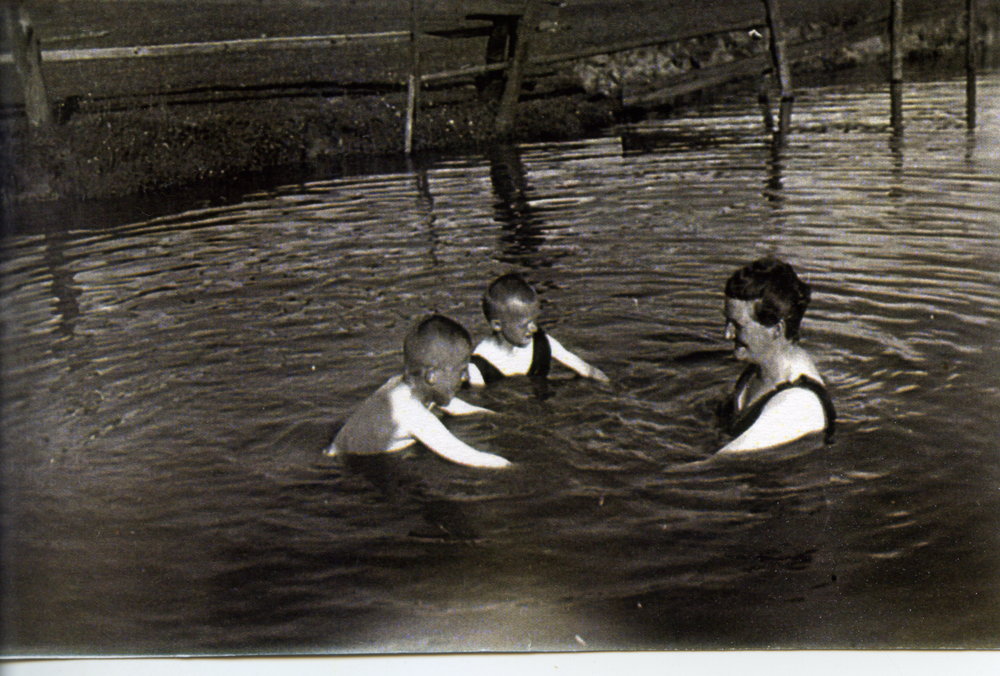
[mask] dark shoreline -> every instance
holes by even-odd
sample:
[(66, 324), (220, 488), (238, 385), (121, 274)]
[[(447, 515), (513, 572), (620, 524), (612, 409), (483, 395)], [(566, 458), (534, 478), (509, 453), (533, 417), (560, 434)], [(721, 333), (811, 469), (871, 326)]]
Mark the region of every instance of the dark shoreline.
[[(364, 158), (401, 156), (404, 149), (406, 91), (389, 87), (380, 92), (331, 94), (275, 92), (227, 99), (190, 97), (169, 102), (143, 101), (89, 103), (90, 110), (66, 110), (76, 104), (68, 98), (56, 112), (63, 120), (44, 131), (30, 130), (23, 118), (0, 120), (2, 139), (2, 202), (6, 206), (36, 202), (127, 198), (154, 195), (200, 185), (221, 187), (228, 183), (245, 184), (284, 182), (286, 178), (335, 175)], [(564, 72), (549, 78), (543, 87), (523, 94), (509, 142), (563, 141), (594, 136), (636, 115), (621, 109), (614, 96), (596, 95)], [(416, 121), (414, 152), (458, 153), (479, 151), (498, 141), (492, 135), (494, 104), (470, 86), (425, 92)], [(959, 53), (954, 16), (929, 31), (926, 22), (909, 25), (908, 59), (912, 62), (955, 58)], [(817, 59), (797, 65), (796, 77), (885, 62), (884, 47), (870, 46), (847, 57)], [(678, 99), (657, 114), (681, 113), (708, 99), (759, 88), (759, 78), (749, 78)]]

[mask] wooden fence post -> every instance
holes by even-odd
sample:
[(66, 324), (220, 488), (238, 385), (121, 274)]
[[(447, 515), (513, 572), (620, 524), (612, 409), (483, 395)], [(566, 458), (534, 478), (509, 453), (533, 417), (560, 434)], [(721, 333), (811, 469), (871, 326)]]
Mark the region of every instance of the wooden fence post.
[(891, 6), (889, 26), (890, 40), (890, 67), (891, 123), (894, 128), (902, 125), (902, 83), (903, 79), (902, 56), (902, 32), (903, 0), (890, 0)]
[(411, 0), (410, 7), (411, 12), (410, 53), (410, 61), (411, 67), (408, 82), (408, 91), (404, 148), (407, 155), (411, 154), (412, 148), (413, 130), (421, 82), (419, 70), (419, 52), (417, 40), (419, 27), (417, 3), (418, 0)]
[(514, 111), (521, 89), (521, 83), (528, 59), (529, 48), (537, 22), (540, 0), (530, 0), (524, 14), (518, 23), (518, 35), (514, 52), (511, 62), (508, 68), (504, 91), (499, 106), (495, 121), (494, 130), (495, 135), (499, 137), (508, 136), (512, 129), (514, 120)]
[(8, 7), (8, 21), (16, 69), (20, 77), (24, 92), (25, 110), (29, 124), (34, 127), (44, 127), (50, 125), (52, 117), (41, 69), (41, 56), (39, 43), (30, 15), (22, 2), (18, 2), (12, 7)]
[(976, 76), (977, 56), (975, 0), (966, 0), (966, 22), (967, 34), (966, 57), (966, 87), (967, 98), (966, 102), (967, 124), (970, 129), (975, 127), (976, 121)]
[(766, 20), (770, 36), (770, 49), (775, 72), (776, 73), (782, 100), (789, 100), (793, 98), (789, 64), (785, 47), (785, 41), (783, 25), (780, 14), (779, 0), (764, 0), (766, 12)]

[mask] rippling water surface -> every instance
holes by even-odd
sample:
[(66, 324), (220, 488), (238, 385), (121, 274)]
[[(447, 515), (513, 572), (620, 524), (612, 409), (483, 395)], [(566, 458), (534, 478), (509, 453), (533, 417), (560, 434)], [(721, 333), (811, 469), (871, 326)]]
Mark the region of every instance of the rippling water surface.
[[(787, 135), (768, 133), (753, 102), (733, 101), (691, 118), (650, 122), (585, 142), (511, 148), (260, 192), (228, 204), (150, 218), (78, 211), (7, 236), (3, 263), (4, 641), (9, 654), (515, 650), (704, 647), (997, 647), (1000, 630), (1000, 472), (998, 461), (1000, 290), (1000, 79), (982, 78), (978, 127), (966, 129), (963, 81), (940, 80), (906, 86), (902, 133), (889, 126), (889, 95), (883, 86), (826, 87), (799, 93)], [(463, 440), (516, 461), (510, 472), (471, 471), (424, 453), (410, 460), (434, 491), (455, 500), (481, 534), (473, 543), (426, 541), (407, 535), (421, 521), (416, 505), (388, 502), (367, 482), (322, 459), (332, 426), (401, 367), (401, 339), (413, 320), (433, 309), (485, 334), (478, 298), (493, 276), (513, 270), (523, 272), (541, 291), (544, 327), (613, 377), (610, 390), (557, 371), (545, 400), (518, 379), (463, 396), (502, 415), (448, 422)], [(815, 289), (802, 334), (830, 385), (840, 416), (837, 443), (721, 463), (712, 410), (739, 372), (722, 339), (722, 284), (732, 269), (766, 252), (790, 260)]]

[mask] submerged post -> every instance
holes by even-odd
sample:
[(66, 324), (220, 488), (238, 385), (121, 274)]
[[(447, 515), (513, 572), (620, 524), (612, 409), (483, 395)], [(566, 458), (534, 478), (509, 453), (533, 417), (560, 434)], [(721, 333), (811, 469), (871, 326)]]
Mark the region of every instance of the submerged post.
[(790, 71), (785, 44), (783, 24), (781, 18), (778, 0), (764, 0), (766, 12), (766, 20), (770, 37), (770, 50), (782, 100), (789, 100), (793, 98), (790, 76)]
[(410, 61), (411, 67), (408, 82), (408, 90), (404, 148), (407, 155), (411, 154), (412, 148), (413, 129), (415, 122), (415, 117), (421, 80), (419, 72), (419, 52), (417, 42), (419, 24), (417, 13), (417, 0), (411, 0), (410, 5), (411, 14), (410, 49)]
[(890, 82), (891, 104), (891, 125), (896, 127), (902, 124), (902, 82), (903, 78), (902, 59), (902, 28), (903, 0), (890, 0), (891, 6), (889, 26), (890, 40)]
[(966, 0), (966, 26), (967, 34), (966, 57), (966, 89), (967, 97), (966, 104), (967, 124), (970, 129), (975, 127), (976, 121), (976, 80), (977, 48), (975, 23), (976, 21), (975, 0)]
[(528, 58), (529, 47), (537, 20), (539, 5), (539, 0), (530, 0), (523, 15), (518, 22), (516, 43), (514, 53), (507, 71), (507, 75), (504, 89), (495, 121), (494, 132), (496, 136), (501, 137), (509, 135), (514, 123), (514, 111), (521, 89), (521, 84)]
[(24, 92), (25, 110), (29, 124), (34, 127), (45, 127), (51, 123), (51, 114), (45, 85), (41, 70), (41, 58), (40, 45), (30, 15), (22, 2), (18, 2), (12, 7), (8, 7), (8, 21), (17, 73), (18, 71)]

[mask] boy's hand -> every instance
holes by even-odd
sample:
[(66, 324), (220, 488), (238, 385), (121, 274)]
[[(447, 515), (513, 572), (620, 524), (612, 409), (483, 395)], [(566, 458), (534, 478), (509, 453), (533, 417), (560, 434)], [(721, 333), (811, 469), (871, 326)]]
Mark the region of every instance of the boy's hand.
[(497, 415), (497, 413), (489, 409), (477, 406), (466, 402), (454, 396), (451, 401), (445, 406), (439, 406), (440, 410), (450, 415), (456, 416), (474, 414), (492, 414)]
[(499, 456), (493, 456), (496, 460), (488, 460), (479, 466), (483, 467), (497, 469), (502, 468), (510, 467), (513, 463)]

